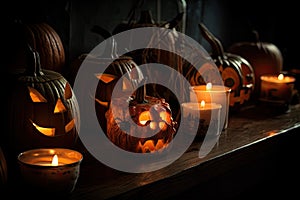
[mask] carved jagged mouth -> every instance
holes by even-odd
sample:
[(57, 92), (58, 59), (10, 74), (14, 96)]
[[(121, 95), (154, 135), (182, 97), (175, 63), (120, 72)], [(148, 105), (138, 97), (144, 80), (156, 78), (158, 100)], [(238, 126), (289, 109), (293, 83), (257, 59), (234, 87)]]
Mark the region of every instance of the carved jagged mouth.
[(143, 141), (145, 142), (139, 141), (137, 148), (137, 152), (146, 153), (150, 153), (159, 151), (167, 147), (168, 145), (169, 144), (165, 142), (164, 139), (160, 139), (156, 140), (148, 139), (150, 140)]
[[(35, 123), (31, 120), (30, 120), (33, 126), (42, 134), (47, 136), (52, 137), (56, 136), (55, 133), (55, 128), (45, 127), (40, 126)], [(66, 125), (65, 126), (65, 133), (67, 133), (71, 130), (72, 130), (75, 125), (75, 120), (73, 119)]]

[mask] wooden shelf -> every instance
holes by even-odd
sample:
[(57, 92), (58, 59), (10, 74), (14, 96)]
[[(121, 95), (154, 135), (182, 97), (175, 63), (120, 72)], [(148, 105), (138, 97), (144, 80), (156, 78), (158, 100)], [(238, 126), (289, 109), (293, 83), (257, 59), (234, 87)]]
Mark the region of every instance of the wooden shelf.
[[(290, 106), (290, 111), (283, 113), (279, 113), (275, 110), (262, 105), (250, 106), (236, 113), (230, 114), (228, 128), (222, 132), (217, 143), (209, 153), (203, 158), (199, 158), (198, 154), (201, 142), (195, 141), (185, 153), (177, 160), (165, 168), (153, 172), (145, 173), (127, 173), (118, 171), (108, 167), (93, 158), (85, 148), (80, 145), (79, 149), (84, 155), (84, 159), (81, 165), (81, 169), (80, 176), (75, 189), (68, 198), (73, 200), (82, 199), (151, 199), (155, 198), (162, 199), (168, 199), (178, 197), (193, 197), (199, 195), (199, 197), (219, 197), (231, 199), (242, 195), (246, 195), (250, 196), (256, 192), (263, 188), (268, 189), (275, 186), (271, 183), (278, 183), (273, 181), (277, 177), (284, 178), (283, 173), (287, 173), (292, 176), (296, 171), (296, 166), (289, 164), (298, 157), (297, 152), (297, 139), (299, 142), (300, 118), (300, 104)], [(15, 189), (21, 190), (24, 195), (33, 196), (26, 193), (19, 183), (17, 185), (7, 190), (10, 195), (15, 194)], [(286, 186), (290, 183), (286, 179)], [(255, 187), (257, 191), (253, 191)]]

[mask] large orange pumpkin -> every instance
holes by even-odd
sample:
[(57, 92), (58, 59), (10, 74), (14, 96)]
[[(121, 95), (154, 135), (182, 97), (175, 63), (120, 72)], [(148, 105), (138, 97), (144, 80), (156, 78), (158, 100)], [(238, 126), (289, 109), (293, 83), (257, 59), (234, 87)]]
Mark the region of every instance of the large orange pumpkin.
[(252, 31), (255, 35), (255, 41), (244, 41), (235, 43), (230, 46), (227, 51), (243, 57), (250, 63), (253, 68), (255, 76), (255, 86), (253, 96), (256, 100), (259, 96), (261, 83), (260, 76), (268, 74), (279, 74), (283, 67), (283, 58), (280, 50), (275, 44), (268, 42), (264, 42), (260, 41), (259, 35), (257, 31)]

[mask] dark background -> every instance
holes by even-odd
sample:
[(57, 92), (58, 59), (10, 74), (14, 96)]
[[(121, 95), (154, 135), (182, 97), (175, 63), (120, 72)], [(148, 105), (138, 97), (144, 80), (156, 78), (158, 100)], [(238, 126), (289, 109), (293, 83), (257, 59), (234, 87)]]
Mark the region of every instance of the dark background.
[[(226, 0), (186, 0), (187, 7), (186, 18), (186, 25), (184, 33), (198, 41), (209, 53), (211, 48), (206, 41), (202, 38), (198, 27), (198, 23), (203, 22), (209, 29), (222, 43), (225, 50), (233, 43), (243, 41), (252, 41), (251, 31), (255, 29), (259, 32), (261, 41), (274, 43), (281, 50), (284, 60), (283, 69), (287, 70), (291, 68), (300, 68), (298, 59), (299, 33), (299, 12), (297, 9), (296, 1), (271, 1), (253, 0), (249, 1)], [(14, 20), (19, 19), (25, 22), (43, 21), (47, 22), (55, 29), (62, 39), (66, 53), (66, 64), (70, 63), (77, 57), (82, 54), (90, 51), (104, 39), (102, 37), (90, 31), (92, 26), (98, 25), (106, 29), (111, 32), (117, 25), (126, 20), (131, 9), (140, 2), (143, 2), (142, 6), (137, 9), (137, 18), (140, 10), (151, 10), (152, 15), (154, 20), (158, 20), (157, 3), (160, 2), (161, 21), (171, 20), (178, 13), (180, 9), (178, 5), (179, 0), (150, 0), (146, 1), (130, 0), (72, 1), (63, 0), (59, 1), (42, 0), (40, 1), (11, 1), (1, 5), (2, 22), (2, 33), (6, 34), (2, 39), (2, 43), (9, 45), (9, 42), (15, 38), (10, 38), (9, 27)], [(7, 50), (4, 47), (4, 52), (10, 54)]]

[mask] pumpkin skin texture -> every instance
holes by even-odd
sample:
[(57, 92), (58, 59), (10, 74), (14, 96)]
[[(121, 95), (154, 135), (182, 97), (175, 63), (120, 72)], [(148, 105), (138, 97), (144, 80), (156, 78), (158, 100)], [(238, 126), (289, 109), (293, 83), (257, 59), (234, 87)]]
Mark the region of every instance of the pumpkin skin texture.
[(13, 26), (12, 34), (14, 38), (11, 39), (15, 40), (12, 47), (12, 55), (13, 57), (10, 61), (9, 66), (12, 70), (16, 69), (21, 68), (26, 64), (26, 58), (24, 53), (26, 50), (28, 44), (39, 53), (41, 66), (45, 69), (54, 71), (59, 73), (63, 73), (64, 68), (65, 64), (65, 50), (61, 38), (51, 25), (45, 22), (30, 23), (26, 23), (16, 22)]
[(221, 43), (207, 28), (202, 22), (199, 27), (204, 38), (208, 41), (212, 48), (211, 56), (215, 63), (218, 68), (223, 80), (225, 86), (229, 87), (231, 89), (230, 98), (230, 111), (238, 111), (246, 102), (250, 102), (251, 98), (255, 85), (255, 78), (254, 71), (250, 63), (244, 58), (236, 54), (225, 52)]
[(256, 36), (256, 41), (252, 42), (240, 42), (232, 44), (228, 49), (228, 52), (239, 55), (246, 59), (250, 63), (253, 68), (255, 75), (255, 80), (256, 84), (254, 90), (254, 97), (256, 100), (259, 96), (261, 83), (260, 76), (268, 74), (278, 74), (282, 71), (283, 65), (283, 58), (281, 52), (278, 47), (274, 44), (267, 42), (261, 42), (258, 34), (255, 30), (254, 33)]
[[(117, 98), (112, 99), (112, 105), (106, 113), (107, 121), (107, 137), (116, 145), (124, 150), (136, 153), (150, 153), (164, 151), (175, 135), (177, 122), (173, 121), (171, 109), (168, 103), (162, 98), (145, 95), (145, 90), (146, 86), (144, 84), (144, 87), (138, 88), (133, 95), (134, 96)], [(155, 132), (155, 135), (149, 137), (145, 137), (149, 131)], [(124, 112), (123, 107), (129, 105), (128, 112)], [(133, 136), (132, 133), (139, 133), (140, 137)], [(133, 120), (128, 120), (130, 118)]]
[[(77, 73), (80, 67), (84, 66), (84, 67), (88, 66), (92, 67), (96, 69), (105, 67), (106, 68), (98, 71), (102, 71), (91, 78), (98, 78), (98, 83), (94, 97), (95, 99), (95, 108), (97, 117), (101, 127), (104, 132), (106, 132), (107, 120), (105, 116), (110, 104), (113, 91), (121, 95), (128, 90), (130, 91), (134, 85), (139, 83), (140, 81), (144, 79), (144, 76), (138, 65), (135, 62), (130, 56), (119, 56), (117, 52), (117, 45), (115, 40), (109, 32), (103, 28), (99, 26), (95, 25), (91, 30), (91, 31), (100, 35), (105, 39), (108, 39), (108, 45), (104, 52), (101, 56), (90, 55), (83, 54), (74, 61), (72, 65), (72, 74), (69, 79), (73, 84)], [(124, 84), (120, 87), (115, 87), (121, 77)], [(80, 65), (84, 62), (83, 61), (87, 64), (84, 65)]]
[(0, 148), (0, 190), (1, 192), (1, 188), (5, 186), (7, 183), (8, 174), (6, 173), (8, 173), (7, 168), (7, 164), (5, 156), (3, 151), (2, 150), (1, 145)]
[(47, 147), (52, 148), (56, 147), (69, 148), (74, 148), (78, 138), (79, 114), (79, 110), (76, 98), (68, 81), (59, 73), (49, 70), (42, 70), (39, 61), (39, 53), (31, 49), (27, 51), (27, 68), (19, 71), (11, 75), (11, 87), (9, 93), (9, 98), (8, 120), (9, 118), (8, 133), (4, 139), (8, 146), (9, 152), (15, 156), (19, 153), (32, 148), (43, 148)]

